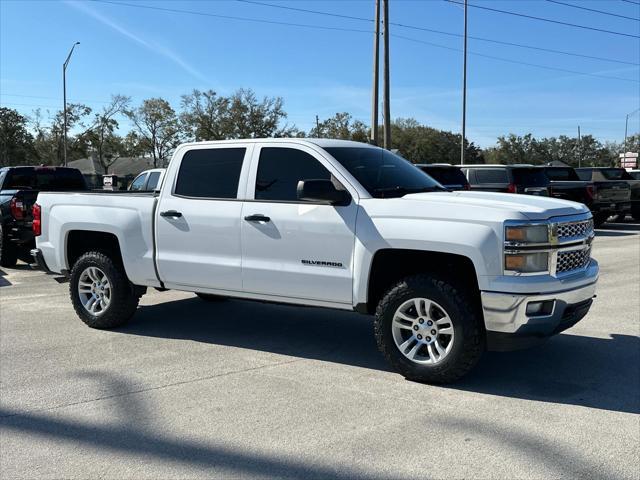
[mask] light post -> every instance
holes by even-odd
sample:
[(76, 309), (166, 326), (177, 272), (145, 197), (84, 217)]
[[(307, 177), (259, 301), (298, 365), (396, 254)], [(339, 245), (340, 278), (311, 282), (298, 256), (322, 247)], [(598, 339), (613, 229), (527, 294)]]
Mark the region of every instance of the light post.
[(466, 126), (466, 105), (467, 83), (467, 0), (464, 0), (464, 37), (463, 60), (463, 94), (462, 117), (461, 148), (460, 161), (463, 166), (465, 163), (465, 148)]
[(66, 70), (70, 60), (72, 54), (75, 48), (75, 46), (80, 44), (80, 42), (75, 42), (71, 48), (67, 57), (63, 65), (63, 130), (64, 128), (63, 137), (63, 144), (64, 166), (67, 166), (67, 112), (66, 89)]
[(628, 150), (627, 147), (628, 122), (630, 116), (632, 116), (637, 113), (640, 112), (640, 107), (632, 112), (626, 115), (625, 126), (625, 131), (623, 147), (624, 151), (623, 152), (623, 159), (626, 159), (626, 154)]

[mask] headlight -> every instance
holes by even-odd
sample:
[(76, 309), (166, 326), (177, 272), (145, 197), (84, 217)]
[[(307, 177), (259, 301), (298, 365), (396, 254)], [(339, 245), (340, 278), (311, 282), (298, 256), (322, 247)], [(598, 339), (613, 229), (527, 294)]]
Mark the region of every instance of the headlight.
[(549, 232), (548, 225), (544, 224), (544, 225), (510, 226), (505, 226), (505, 241), (509, 243), (518, 244), (545, 244), (549, 243)]
[(549, 252), (541, 252), (521, 253), (505, 253), (505, 271), (516, 273), (544, 273), (549, 271)]

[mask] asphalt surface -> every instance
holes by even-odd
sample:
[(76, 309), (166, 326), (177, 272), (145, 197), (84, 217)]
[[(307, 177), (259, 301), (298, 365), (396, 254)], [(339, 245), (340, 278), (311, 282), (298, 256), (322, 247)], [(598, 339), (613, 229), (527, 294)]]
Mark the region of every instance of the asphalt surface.
[(597, 298), (584, 321), (540, 347), (520, 352), (487, 354), (473, 373), (454, 386), (440, 387), (413, 383), (390, 371), (375, 346), (370, 318), (356, 314), (237, 301), (209, 304), (187, 293), (150, 291), (130, 325), (115, 331), (92, 331), (78, 320), (68, 300), (68, 286), (25, 266), (0, 272), (0, 478), (119, 478), (136, 479), (211, 478), (347, 478), (351, 479), (484, 478), (640, 478), (640, 224), (614, 224), (598, 232), (593, 253), (602, 266)]

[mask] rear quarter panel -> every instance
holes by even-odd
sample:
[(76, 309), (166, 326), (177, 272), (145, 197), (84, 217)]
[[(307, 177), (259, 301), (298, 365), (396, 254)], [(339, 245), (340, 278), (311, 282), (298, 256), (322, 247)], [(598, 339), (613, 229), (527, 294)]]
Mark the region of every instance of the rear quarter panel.
[(48, 267), (56, 273), (70, 268), (67, 252), (67, 245), (69, 233), (76, 230), (102, 232), (115, 235), (119, 243), (125, 270), (130, 280), (139, 285), (160, 286), (155, 274), (154, 259), (153, 217), (156, 200), (155, 196), (147, 194), (76, 193), (41, 193), (38, 197), (38, 203), (42, 208), (42, 235), (36, 239), (37, 247), (41, 249)]

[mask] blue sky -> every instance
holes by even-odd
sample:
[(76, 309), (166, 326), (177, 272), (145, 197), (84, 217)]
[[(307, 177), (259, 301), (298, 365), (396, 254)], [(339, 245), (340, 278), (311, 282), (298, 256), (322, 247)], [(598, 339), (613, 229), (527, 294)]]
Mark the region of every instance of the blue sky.
[[(334, 30), (266, 23), (164, 11), (93, 1), (36, 1), (0, 0), (0, 104), (28, 114), (35, 108), (54, 111), (61, 103), (61, 65), (72, 43), (80, 40), (67, 74), (69, 101), (80, 101), (99, 109), (115, 92), (131, 96), (135, 102), (161, 95), (178, 108), (181, 95), (197, 87), (227, 94), (242, 86), (254, 89), (258, 95), (283, 96), (290, 123), (306, 130), (314, 124), (316, 113), (322, 119), (342, 110), (365, 122), (369, 122), (372, 60), (372, 23), (228, 0), (206, 1), (112, 1), (122, 3), (272, 21), (338, 28), (357, 31)], [(629, 62), (617, 63), (470, 40), (469, 52), (560, 69), (618, 78), (593, 77), (517, 64), (469, 54), (467, 137), (481, 146), (492, 145), (499, 134), (532, 132), (538, 136), (576, 135), (577, 128), (602, 140), (623, 140), (625, 115), (640, 106), (640, 22), (577, 9), (543, 0), (470, 0), (470, 4), (505, 10), (634, 35), (630, 37), (531, 20), (470, 7), (468, 35)], [(461, 111), (461, 52), (462, 40), (458, 37), (393, 26), (391, 30), (391, 116), (410, 117), (437, 128), (459, 132)], [(455, 33), (462, 33), (463, 8), (441, 0), (390, 0), (390, 22)], [(259, 0), (265, 3), (367, 18), (373, 18), (373, 0)], [(640, 5), (621, 0), (562, 0), (567, 3), (640, 19)], [(630, 131), (640, 131), (640, 113), (630, 119)]]

